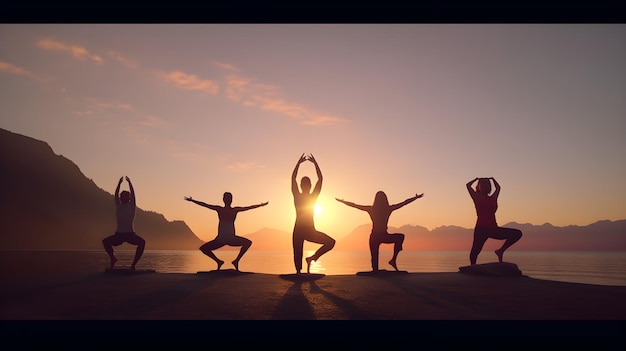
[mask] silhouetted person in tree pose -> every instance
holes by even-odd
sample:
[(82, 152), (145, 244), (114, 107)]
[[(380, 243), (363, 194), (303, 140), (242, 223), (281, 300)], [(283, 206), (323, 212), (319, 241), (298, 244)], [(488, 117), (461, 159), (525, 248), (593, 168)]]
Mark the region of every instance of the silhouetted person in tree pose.
[(114, 254), (113, 246), (118, 246), (125, 242), (132, 244), (137, 246), (134, 258), (130, 268), (134, 270), (137, 263), (143, 254), (145, 246), (145, 240), (134, 232), (134, 220), (136, 212), (136, 201), (134, 189), (130, 179), (126, 176), (125, 178), (128, 183), (130, 192), (125, 190), (120, 193), (120, 187), (124, 177), (120, 178), (115, 191), (115, 201), (117, 224), (116, 232), (103, 240), (104, 247), (110, 258), (110, 266), (112, 270), (116, 262), (118, 261)]
[(405, 236), (403, 233), (398, 233), (388, 234), (388, 221), (392, 212), (410, 203), (423, 196), (423, 194), (416, 195), (401, 202), (396, 204), (390, 205), (386, 194), (382, 191), (378, 191), (375, 196), (373, 205), (359, 205), (352, 202), (336, 198), (336, 200), (349, 206), (367, 212), (372, 220), (372, 228), (369, 240), (369, 244), (371, 256), (371, 264), (373, 271), (378, 271), (379, 267), (378, 263), (379, 259), (379, 248), (381, 243), (394, 243), (393, 255), (392, 259), (388, 262), (397, 272), (398, 270), (396, 261), (399, 252), (402, 250), (402, 246)]
[[(496, 221), (495, 213), (498, 207), (497, 201), (501, 188), (498, 182), (492, 177), (490, 178), (475, 178), (466, 184), (467, 189), (474, 203), (477, 215), (477, 219), (474, 231), (474, 235), (472, 247), (470, 253), (470, 262), (472, 265), (476, 264), (477, 257), (481, 251), (486, 240), (490, 238), (501, 240), (505, 240), (501, 248), (495, 251), (496, 255), (498, 256), (499, 262), (503, 261), (503, 252), (516, 242), (522, 237), (522, 232), (518, 229), (499, 227)], [(491, 188), (491, 180), (495, 186), (495, 191), (490, 196)], [(471, 187), (477, 180), (476, 191)]]
[(227, 245), (232, 246), (237, 246), (241, 247), (238, 255), (232, 263), (237, 271), (239, 271), (239, 262), (242, 257), (251, 246), (252, 241), (246, 238), (236, 235), (234, 222), (238, 213), (241, 212), (267, 205), (268, 202), (258, 204), (245, 207), (231, 207), (232, 201), (232, 194), (226, 191), (223, 195), (223, 199), (225, 206), (213, 205), (192, 199), (192, 197), (185, 197), (185, 200), (189, 201), (201, 206), (214, 210), (218, 213), (219, 222), (218, 227), (218, 233), (216, 238), (202, 245), (199, 249), (206, 255), (215, 260), (219, 271), (224, 262), (217, 257), (212, 251)]
[[(310, 273), (310, 266), (312, 261), (317, 261), (324, 254), (332, 249), (335, 244), (335, 240), (326, 234), (315, 229), (314, 220), (314, 210), (317, 199), (321, 191), (323, 178), (318, 164), (313, 155), (306, 156), (302, 154), (297, 163), (292, 173), (291, 186), (296, 212), (296, 219), (293, 231), (293, 239), (294, 261), (297, 274), (301, 274), (304, 240), (323, 245), (311, 256), (306, 258), (307, 266), (307, 273)], [(296, 179), (300, 164), (308, 160), (314, 164), (316, 170), (318, 181), (311, 192), (311, 181), (309, 177), (302, 177), (300, 185), (302, 192), (300, 192)]]

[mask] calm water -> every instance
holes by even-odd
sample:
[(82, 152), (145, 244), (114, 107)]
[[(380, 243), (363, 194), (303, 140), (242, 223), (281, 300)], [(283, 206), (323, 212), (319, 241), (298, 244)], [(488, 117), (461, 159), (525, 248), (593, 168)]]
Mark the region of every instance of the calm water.
[[(541, 279), (590, 284), (626, 286), (626, 252), (526, 252), (512, 251), (505, 254), (505, 261), (515, 263), (526, 276)], [(42, 274), (62, 271), (75, 272), (102, 271), (109, 265), (108, 257), (104, 251), (0, 251), (0, 259), (4, 272), (0, 271), (6, 277), (14, 267), (20, 266), (20, 272)], [(217, 269), (215, 262), (197, 250), (146, 250), (137, 267), (139, 269), (153, 269), (162, 273), (192, 273)], [(469, 265), (467, 252), (430, 252), (402, 251), (398, 257), (398, 268), (411, 272), (458, 272), (458, 267)], [(312, 265), (311, 272), (332, 275), (350, 275), (360, 271), (371, 271), (369, 252), (359, 251), (331, 251)], [(240, 270), (259, 273), (278, 274), (295, 273), (291, 251), (248, 251), (240, 262)], [(238, 253), (234, 250), (216, 250), (216, 255), (225, 262), (222, 269), (233, 268), (231, 262)], [(134, 250), (115, 250), (119, 260), (117, 267), (124, 267), (129, 265), (134, 254)], [(392, 269), (387, 263), (391, 257), (391, 251), (381, 251), (379, 265), (381, 269)], [(493, 252), (482, 252), (477, 263), (493, 262), (497, 259)], [(310, 256), (313, 251), (305, 251), (305, 257)], [(306, 262), (302, 263), (306, 271)]]

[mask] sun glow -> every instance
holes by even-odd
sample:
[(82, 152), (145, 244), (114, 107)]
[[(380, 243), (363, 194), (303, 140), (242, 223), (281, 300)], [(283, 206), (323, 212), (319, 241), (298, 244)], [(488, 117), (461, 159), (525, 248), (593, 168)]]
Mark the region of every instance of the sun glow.
[(314, 214), (315, 216), (319, 216), (323, 214), (323, 208), (318, 204), (316, 204), (314, 208)]

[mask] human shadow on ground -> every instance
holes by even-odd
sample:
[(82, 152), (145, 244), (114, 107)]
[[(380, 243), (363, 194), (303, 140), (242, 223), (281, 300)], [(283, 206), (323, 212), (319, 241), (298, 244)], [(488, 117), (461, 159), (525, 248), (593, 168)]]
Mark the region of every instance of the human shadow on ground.
[[(414, 279), (408, 279), (410, 275), (377, 275), (370, 279), (377, 279), (393, 285), (413, 296), (420, 301), (432, 307), (447, 311), (454, 311), (455, 319), (475, 319), (478, 311), (490, 311), (497, 308), (497, 315), (509, 316), (519, 312), (518, 309), (509, 309), (503, 301), (494, 301), (491, 299), (486, 299), (481, 302), (479, 297), (481, 292), (469, 294), (462, 284), (456, 289), (451, 288), (447, 282), (443, 282), (440, 284), (428, 286), (422, 285)], [(521, 278), (515, 277), (474, 277), (459, 273), (459, 275), (468, 279), (501, 279), (518, 280)], [(493, 318), (494, 314), (490, 313), (484, 318)], [(414, 274), (442, 274), (440, 273), (411, 273)], [(414, 318), (419, 319), (424, 317), (417, 314)], [(457, 274), (451, 272), (448, 274)], [(485, 289), (490, 285), (488, 284)]]
[[(323, 289), (317, 284), (317, 280), (310, 276), (308, 280), (299, 281), (293, 280), (294, 284), (287, 290), (280, 301), (279, 301), (271, 318), (280, 320), (289, 319), (305, 320), (318, 319), (333, 319), (333, 317), (324, 313), (330, 313), (333, 315), (344, 315), (346, 319), (363, 319), (368, 318), (368, 314), (354, 306), (352, 301), (342, 298)], [(340, 313), (333, 312), (333, 310), (340, 310)]]
[[(121, 303), (115, 305), (103, 304), (99, 310), (94, 312), (101, 319), (125, 319), (129, 316), (141, 316), (150, 315), (151, 312), (177, 303), (193, 295), (201, 294), (209, 287), (215, 284), (219, 284), (221, 277), (203, 276), (197, 279), (186, 281), (176, 282), (151, 291), (147, 293), (136, 295), (132, 295)], [(119, 284), (111, 285), (111, 294), (124, 294), (124, 285), (121, 279), (135, 279), (140, 277), (126, 276), (114, 277), (120, 280)], [(210, 319), (211, 315), (206, 317)]]

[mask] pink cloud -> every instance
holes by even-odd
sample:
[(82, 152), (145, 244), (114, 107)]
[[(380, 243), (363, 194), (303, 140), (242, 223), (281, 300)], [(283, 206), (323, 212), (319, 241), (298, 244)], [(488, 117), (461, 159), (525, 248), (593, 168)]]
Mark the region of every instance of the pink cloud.
[(18, 66), (2, 61), (0, 61), (0, 71), (5, 72), (11, 74), (23, 76), (34, 79), (40, 79), (39, 76), (29, 71), (24, 68)]
[(94, 54), (90, 53), (87, 49), (81, 46), (65, 44), (59, 41), (46, 39), (36, 42), (37, 46), (45, 50), (56, 51), (63, 51), (70, 52), (73, 57), (80, 59), (89, 59), (99, 64), (105, 63), (101, 56)]
[(167, 73), (163, 74), (164, 79), (169, 83), (170, 83), (181, 89), (194, 90), (198, 90), (207, 92), (211, 94), (217, 94), (219, 89), (217, 83), (210, 80), (201, 79), (195, 75), (186, 73), (179, 71), (174, 71)]

